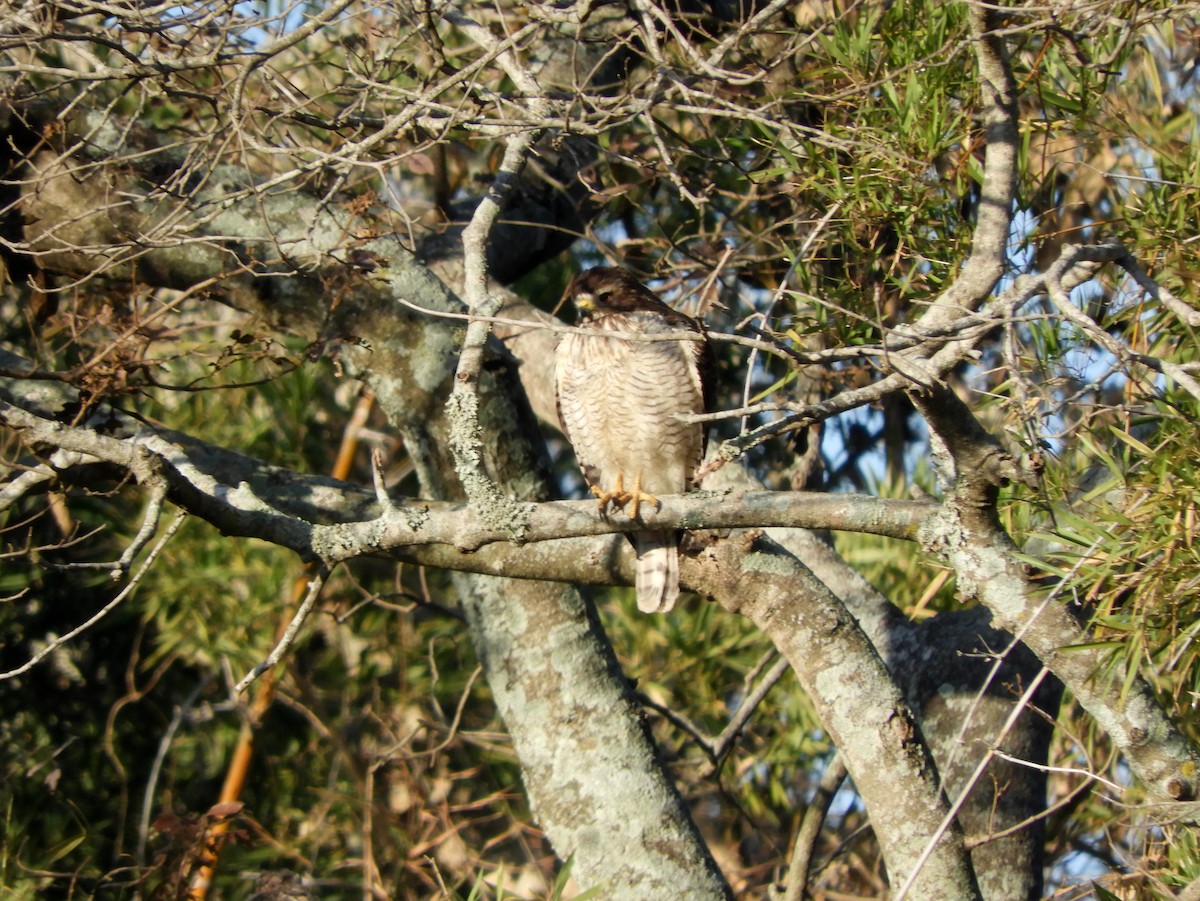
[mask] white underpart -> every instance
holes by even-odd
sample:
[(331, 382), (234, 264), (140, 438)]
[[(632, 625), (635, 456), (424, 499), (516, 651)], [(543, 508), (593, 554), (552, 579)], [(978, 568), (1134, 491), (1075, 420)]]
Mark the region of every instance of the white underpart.
[[(685, 341), (646, 342), (628, 341), (604, 333), (616, 327), (642, 335), (679, 330), (653, 313), (612, 314), (594, 321), (595, 335), (567, 334), (560, 343), (556, 357), (557, 386), (562, 423), (589, 483), (607, 491), (613, 488), (620, 473), (626, 491), (639, 482), (643, 493), (660, 497), (686, 492), (702, 452), (703, 432), (701, 425), (682, 421), (679, 415), (703, 412), (703, 396), (696, 361), (702, 345)], [(678, 594), (679, 571), (677, 538), (674, 532), (645, 532), (634, 535), (638, 561), (636, 580), (639, 609), (648, 612), (670, 611)]]

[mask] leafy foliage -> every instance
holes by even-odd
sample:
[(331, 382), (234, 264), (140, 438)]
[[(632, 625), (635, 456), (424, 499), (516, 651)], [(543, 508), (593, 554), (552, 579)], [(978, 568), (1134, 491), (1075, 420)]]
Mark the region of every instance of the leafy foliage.
[[(296, 871), (328, 897), (581, 898), (530, 821), (514, 759), (443, 575), (364, 559), (335, 574), (258, 730), (244, 810), (213, 807), (248, 712), (228, 689), (270, 650), (303, 567), (283, 550), (188, 521), (142, 580), (134, 599), (0, 690), (0, 884), (14, 897), (183, 897), (214, 819), (232, 819), (216, 881), (223, 898), (251, 897), (255, 872)], [(52, 261), (6, 253), (5, 340), (82, 391), (86, 402), (115, 401), (165, 425), (295, 471), (331, 472), (353, 402), (337, 378), (339, 333), (309, 345), (277, 338), (279, 324), (213, 308), (212, 297), (238, 307), (236, 286), (148, 287), (153, 247), (178, 242), (170, 215), (223, 167), (237, 164), (288, 191), (313, 191), (339, 211), (356, 250), (385, 226), (406, 246), (436, 260), (494, 175), (503, 131), (520, 119), (512, 77), (475, 54), (465, 31), (410, 3), (352, 4), (305, 37), (317, 8), (261, 3), (79, 17), (69, 3), (45, 40), (27, 31), (6, 51), (7, 90), (34, 96), (72, 86), (98, 120), (79, 150), (86, 171), (118, 125), (154, 135), (113, 164), (113, 214), (142, 158), (184, 160), (162, 198), (164, 218), (100, 252), (70, 231), (95, 262), (85, 279), (54, 278)], [(587, 240), (517, 284), (531, 296), (554, 299), (579, 263), (619, 257), (728, 332), (746, 323), (794, 353), (877, 345), (962, 272), (979, 212), (983, 131), (964, 5), (912, 1), (858, 4), (798, 3), (746, 32), (697, 14), (653, 46), (627, 41), (627, 94), (578, 97), (574, 136), (596, 138), (597, 156), (577, 174), (604, 215), (578, 226)], [(948, 380), (1019, 456), (1044, 459), (1041, 489), (1010, 488), (1002, 512), (1010, 531), (1065, 600), (1086, 611), (1114, 672), (1145, 676), (1194, 741), (1200, 682), (1197, 504), (1200, 409), (1148, 359), (1194, 369), (1196, 332), (1131, 279), (1106, 272), (1070, 295), (1125, 356), (1039, 298), (1000, 326)], [(1053, 17), (1013, 8), (1006, 23), (1022, 116), (1017, 219), (1004, 282), (1051, 265), (1071, 244), (1116, 234), (1178, 298), (1195, 308), (1200, 169), (1194, 89), (1196, 14), (1165, 3), (1084, 3)], [(770, 642), (747, 622), (700, 602), (648, 629), (626, 590), (595, 593), (607, 629), (681, 789), (740, 896), (757, 897), (787, 869), (788, 839), (834, 752), (808, 700), (785, 675), (725, 747), (716, 741), (774, 664)], [(108, 572), (67, 567), (121, 555), (143, 513), (111, 471), (65, 474), (6, 512), (0, 638), (6, 670), (102, 607), (117, 590)], [(938, 492), (910, 403), (882, 402), (755, 449), (747, 464), (769, 485)], [(1093, 790), (1062, 777), (1047, 850), (1064, 883), (1089, 860), (1130, 873), (1094, 888), (1097, 897), (1152, 897), (1200, 876), (1194, 832), (1182, 826), (1163, 831), (1108, 808)], [(720, 433), (772, 421), (786, 406), (869, 385), (884, 377), (883, 355), (835, 359), (819, 372), (725, 348)], [(901, 541), (839, 534), (838, 552), (905, 614), (922, 620), (959, 607), (954, 583)], [(882, 890), (881, 860), (849, 788), (820, 843), (812, 889), (826, 897)], [(1125, 783), (1129, 777), (1107, 738), (1068, 703), (1052, 762)], [(389, 455), (389, 484), (415, 496), (417, 463), (376, 413), (367, 442)], [(477, 13), (498, 34), (541, 33), (535, 9), (501, 4)], [(6, 435), (5, 465), (16, 474), (46, 456)], [(250, 247), (230, 275), (269, 278), (266, 250)], [(734, 34), (723, 73), (706, 72), (696, 61)], [(825, 465), (803, 470), (794, 460), (804, 442), (822, 451)], [(362, 452), (349, 477), (368, 485), (374, 476)], [(240, 63), (279, 41), (261, 67)], [(118, 79), (95, 76), (104, 67), (135, 67)], [(330, 283), (330, 321), (342, 298)]]

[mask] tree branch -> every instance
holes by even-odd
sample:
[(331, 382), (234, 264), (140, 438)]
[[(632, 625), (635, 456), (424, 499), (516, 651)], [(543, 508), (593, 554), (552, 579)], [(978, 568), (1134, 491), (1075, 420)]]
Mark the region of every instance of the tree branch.
[(11, 670), (0, 672), (0, 681), (15, 678), (27, 672), (58, 649), (88, 630), (111, 612), (133, 594), (167, 542), (174, 536), (186, 517), (184, 512), (180, 511), (157, 544), (153, 547), (138, 570), (122, 588), (94, 614), (82, 623), (60, 636), (55, 636), (44, 644), (42, 648), (23, 664)]
[[(36, 382), (0, 379), (0, 422), (24, 432), (29, 442), (54, 445), (78, 455), (79, 461), (104, 461), (162, 481), (165, 497), (232, 534), (251, 535), (331, 563), (414, 546), (443, 544), (469, 555), (490, 544), (513, 542), (508, 530), (491, 525), (473, 506), (415, 498), (380, 501), (379, 491), (329, 478), (293, 473), (182, 434), (153, 426), (100, 403), (86, 422), (72, 427), (53, 419), (56, 409), (70, 402), (75, 392), (63, 387), (49, 394)], [(642, 509), (636, 522), (623, 515), (601, 517), (593, 500), (521, 504), (527, 526), (518, 544), (525, 545), (631, 532), (649, 528), (722, 529), (756, 526), (846, 530), (913, 540), (938, 507), (931, 502), (818, 492), (704, 491), (661, 498), (658, 507)]]
[[(937, 830), (948, 812), (935, 765), (912, 711), (872, 645), (838, 599), (803, 564), (771, 542), (744, 536), (742, 542), (728, 541), (709, 547), (695, 563), (705, 569), (707, 588), (724, 607), (748, 617), (768, 635), (791, 664), (843, 758), (868, 809), (893, 885), (911, 879), (919, 897), (979, 898), (978, 889), (958, 827), (939, 834)], [(937, 846), (926, 860), (924, 837), (939, 835)], [(902, 797), (897, 796), (896, 786), (906, 786)]]
[(1004, 269), (1016, 195), (1017, 153), (1019, 139), (1016, 89), (1003, 36), (996, 32), (994, 22), (997, 11), (988, 4), (971, 2), (967, 5), (979, 77), (982, 111), (980, 118), (986, 140), (978, 215), (969, 258), (952, 285), (935, 300), (921, 318), (922, 326), (943, 325), (977, 308), (986, 301)]
[(929, 519), (920, 539), (928, 550), (944, 555), (956, 571), (959, 589), (964, 595), (976, 597), (992, 611), (997, 626), (1021, 634), (1025, 642), (1075, 696), (1127, 757), (1134, 774), (1157, 796), (1180, 801), (1196, 799), (1200, 752), (1170, 721), (1154, 697), (1152, 687), (1137, 674), (1128, 674), (1124, 665), (1112, 665), (1110, 678), (1101, 679), (1096, 675), (1111, 663), (1100, 650), (1089, 646), (1088, 635), (1061, 603), (1044, 603), (1039, 591), (1030, 581), (1015, 545), (1001, 526), (995, 511), (996, 494), (1003, 481), (1022, 475), (1020, 469), (985, 431), (962, 401), (946, 388), (912, 395), (914, 401), (955, 467), (953, 488), (940, 513)]
[[(530, 150), (540, 134), (539, 128), (520, 130), (506, 140), (503, 158), (489, 190), (477, 205), (462, 236), (464, 270), (463, 299), (467, 303), (469, 319), (447, 408), (450, 425), (450, 448), (455, 460), (456, 471), (470, 502), (488, 522), (502, 525), (511, 530), (521, 515), (517, 505), (500, 491), (483, 467), (483, 443), (480, 436), (478, 382), (491, 327), (489, 319), (499, 311), (500, 301), (488, 294), (487, 243), (494, 223), (512, 192)], [(493, 55), (525, 95), (532, 115), (540, 117), (546, 114), (549, 106), (537, 84), (509, 47), (502, 49), (492, 33), (461, 13), (449, 8), (442, 14)]]

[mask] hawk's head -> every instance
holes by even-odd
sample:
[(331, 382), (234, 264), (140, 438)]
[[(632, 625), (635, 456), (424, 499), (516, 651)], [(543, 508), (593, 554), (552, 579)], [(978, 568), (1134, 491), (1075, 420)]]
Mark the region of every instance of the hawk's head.
[(616, 267), (597, 267), (582, 273), (573, 280), (567, 292), (579, 315), (580, 324), (612, 314), (639, 312), (650, 312), (669, 315), (674, 313), (627, 270)]

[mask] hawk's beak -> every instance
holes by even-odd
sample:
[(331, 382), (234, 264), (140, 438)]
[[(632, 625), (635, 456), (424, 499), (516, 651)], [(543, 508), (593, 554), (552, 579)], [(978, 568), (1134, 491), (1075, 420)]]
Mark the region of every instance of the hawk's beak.
[(593, 312), (595, 309), (595, 297), (592, 293), (578, 293), (573, 299), (575, 307), (581, 312)]

